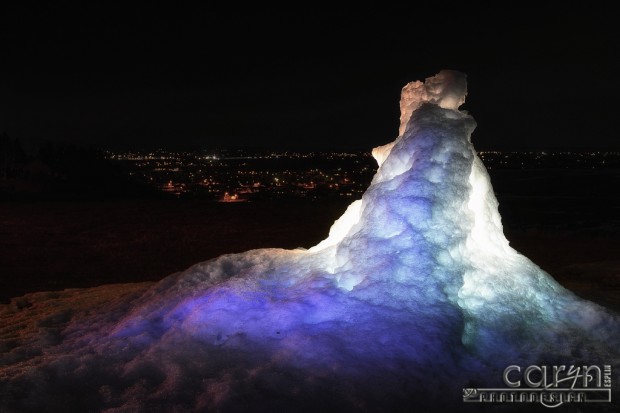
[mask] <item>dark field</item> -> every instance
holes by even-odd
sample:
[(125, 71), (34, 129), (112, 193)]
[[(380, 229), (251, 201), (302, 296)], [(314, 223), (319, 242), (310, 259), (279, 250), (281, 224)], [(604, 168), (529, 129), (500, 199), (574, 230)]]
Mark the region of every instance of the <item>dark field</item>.
[(332, 223), (346, 209), (347, 203), (223, 203), (204, 201), (111, 201), (107, 202), (78, 202), (10, 203), (0, 204), (0, 297), (4, 300), (12, 296), (26, 292), (73, 287), (84, 287), (110, 283), (157, 280), (171, 273), (183, 270), (193, 264), (227, 253), (240, 252), (255, 248), (272, 247), (291, 248), (312, 246), (325, 237)]
[[(174, 272), (181, 271), (194, 264), (223, 254), (267, 247), (295, 248), (313, 246), (326, 236), (332, 223), (344, 212), (349, 201), (222, 203), (203, 201), (134, 201), (124, 201), (0, 203), (0, 300), (7, 302), (9, 298), (28, 292), (160, 279)], [(561, 171), (543, 174), (539, 171), (490, 171), (499, 202), (506, 233), (513, 247), (527, 256), (566, 286), (582, 296), (620, 311), (620, 202), (617, 193), (619, 172), (593, 172), (585, 170), (580, 173)]]

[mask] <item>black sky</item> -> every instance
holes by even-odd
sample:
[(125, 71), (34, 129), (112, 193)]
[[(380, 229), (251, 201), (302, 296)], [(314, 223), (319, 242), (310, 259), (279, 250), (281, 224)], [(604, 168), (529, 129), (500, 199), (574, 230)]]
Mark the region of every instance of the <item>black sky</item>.
[(620, 91), (616, 16), (609, 10), (573, 6), (570, 2), (551, 10), (512, 8), (503, 3), (490, 10), (470, 6), (454, 9), (444, 2), (435, 7), (390, 9), (375, 5), (359, 6), (345, 10), (299, 6), (289, 10), (247, 9), (241, 4), (212, 10), (207, 3), (184, 6), (177, 2), (114, 6), (92, 2), (82, 5), (32, 7), (23, 3), (2, 6), (0, 82), (0, 130), (32, 147), (45, 140), (58, 140), (112, 147), (138, 147), (203, 148), (239, 146), (312, 149), (329, 147), (364, 149), (391, 141), (397, 133), (399, 91), (406, 82), (431, 76), (445, 67), (468, 73), (469, 95), (465, 106), (479, 122), (472, 139), (478, 149), (512, 149), (554, 147), (619, 148), (616, 116)]

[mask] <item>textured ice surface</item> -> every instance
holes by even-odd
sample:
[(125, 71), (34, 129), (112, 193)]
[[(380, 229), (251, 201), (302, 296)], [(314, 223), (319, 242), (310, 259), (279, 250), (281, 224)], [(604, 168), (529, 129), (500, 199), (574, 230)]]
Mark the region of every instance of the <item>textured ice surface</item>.
[[(476, 121), (458, 109), (467, 94), (464, 74), (444, 71), (424, 82), (411, 82), (402, 89), (400, 134), (394, 142), (372, 151), (380, 166), (367, 192), (334, 224), (328, 238), (309, 250), (264, 249), (223, 256), (194, 266), (154, 284), (119, 285), (54, 293), (35, 293), (16, 300), (0, 309), (0, 412), (68, 411), (143, 412), (159, 411), (438, 411), (477, 410), (481, 407), (462, 404), (462, 387), (502, 387), (501, 372), (509, 365), (618, 365), (620, 338), (620, 319), (601, 307), (577, 298), (525, 257), (512, 249), (504, 236), (496, 200), (486, 171), (469, 140)], [(614, 411), (618, 405), (605, 404), (600, 408)], [(505, 412), (508, 405), (488, 405)]]

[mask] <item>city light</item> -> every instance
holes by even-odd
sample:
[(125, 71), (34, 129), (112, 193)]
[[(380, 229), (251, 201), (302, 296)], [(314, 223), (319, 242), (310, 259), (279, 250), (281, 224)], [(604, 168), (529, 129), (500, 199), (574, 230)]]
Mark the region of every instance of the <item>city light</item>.
[[(159, 150), (147, 151), (106, 152), (108, 159), (120, 164), (131, 178), (165, 193), (172, 194), (177, 198), (190, 197), (229, 202), (290, 198), (311, 199), (334, 198), (359, 199), (378, 168), (377, 162), (366, 151), (354, 152), (319, 152), (239, 150), (197, 151), (177, 151)], [(478, 153), (487, 170), (510, 169), (596, 169), (620, 167), (620, 152), (595, 151), (501, 151), (487, 150)]]

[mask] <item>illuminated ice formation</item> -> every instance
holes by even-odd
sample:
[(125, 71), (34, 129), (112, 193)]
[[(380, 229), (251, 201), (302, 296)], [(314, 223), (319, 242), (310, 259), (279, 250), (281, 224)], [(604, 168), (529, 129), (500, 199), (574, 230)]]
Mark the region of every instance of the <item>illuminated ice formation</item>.
[[(467, 94), (464, 74), (444, 70), (434, 77), (403, 87), (400, 134), (394, 142), (372, 151), (380, 166), (367, 192), (334, 224), (327, 239), (309, 250), (264, 249), (224, 256), (194, 266), (153, 285), (130, 285), (29, 295), (3, 308), (0, 314), (0, 411), (237, 411), (454, 411), (480, 408), (462, 402), (462, 388), (503, 386), (501, 374), (508, 365), (613, 365), (619, 361), (620, 320), (600, 306), (578, 299), (525, 257), (512, 249), (504, 236), (496, 202), (486, 170), (469, 140), (476, 121), (458, 109)], [(601, 408), (618, 409), (609, 402)], [(494, 405), (506, 412), (507, 405)]]

